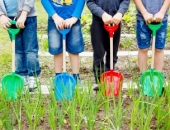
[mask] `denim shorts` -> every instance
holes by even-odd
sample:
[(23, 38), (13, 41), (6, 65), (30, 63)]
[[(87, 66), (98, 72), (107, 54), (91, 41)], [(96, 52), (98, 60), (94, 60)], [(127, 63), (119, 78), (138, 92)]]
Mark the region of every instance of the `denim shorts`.
[[(66, 36), (66, 51), (72, 54), (77, 54), (84, 51), (84, 44), (81, 28), (80, 20), (78, 20), (76, 24), (73, 25), (70, 31)], [(51, 19), (53, 18), (49, 18), (48, 21), (48, 37), (49, 49), (49, 53), (53, 55), (59, 54), (62, 53), (63, 49), (62, 43), (63, 44), (62, 36), (57, 29), (55, 24), (53, 20)]]
[[(139, 21), (139, 19), (136, 23), (136, 36), (137, 40), (138, 48), (143, 49), (149, 48), (151, 44), (152, 36), (152, 32), (148, 27), (144, 21)], [(158, 49), (164, 49), (166, 41), (167, 29), (167, 25), (168, 25), (167, 21), (163, 21), (162, 24), (161, 28), (159, 30), (158, 29), (156, 33), (156, 37), (155, 48)]]

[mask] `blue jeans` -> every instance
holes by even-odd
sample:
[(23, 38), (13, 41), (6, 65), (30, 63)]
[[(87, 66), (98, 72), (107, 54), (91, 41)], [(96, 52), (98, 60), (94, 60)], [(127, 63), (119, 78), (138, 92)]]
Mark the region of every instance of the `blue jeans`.
[[(151, 43), (152, 36), (152, 32), (148, 27), (144, 21), (137, 21), (136, 26), (136, 34), (138, 46), (141, 49), (145, 49), (150, 47)], [(162, 24), (161, 28), (158, 31), (157, 29), (156, 35), (156, 39), (155, 48), (158, 49), (164, 49), (166, 40), (167, 30), (167, 25), (168, 25), (167, 21), (163, 21)]]
[[(77, 54), (84, 51), (84, 43), (82, 34), (80, 21), (78, 20), (72, 27), (70, 31), (66, 36), (66, 51), (72, 54)], [(49, 51), (52, 55), (56, 55), (62, 53), (63, 49), (63, 47), (62, 36), (57, 29), (55, 24), (52, 18), (49, 18), (48, 21), (48, 37), (49, 47)]]
[[(28, 17), (26, 20), (25, 24), (25, 28), (20, 30), (20, 32), (16, 35), (15, 44), (15, 53), (16, 57), (15, 62), (16, 68), (15, 72), (20, 75), (23, 76), (35, 76), (39, 75), (41, 71), (39, 63), (38, 54), (39, 46), (38, 48), (37, 30), (37, 18), (35, 17)], [(11, 38), (11, 35), (10, 36)]]

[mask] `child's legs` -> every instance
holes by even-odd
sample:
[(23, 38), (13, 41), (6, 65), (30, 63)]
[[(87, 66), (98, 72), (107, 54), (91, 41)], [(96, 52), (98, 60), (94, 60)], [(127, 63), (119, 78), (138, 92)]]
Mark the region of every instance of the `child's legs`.
[(156, 37), (156, 41), (155, 48), (156, 48), (155, 52), (154, 67), (156, 70), (162, 71), (163, 67), (164, 59), (164, 50), (163, 50), (165, 46), (166, 39), (167, 33), (167, 25), (168, 25), (167, 21), (163, 21), (162, 24), (161, 28), (157, 31)]
[(74, 74), (78, 74), (79, 72), (80, 63), (80, 59), (78, 54), (73, 54), (69, 53), (69, 55), (71, 63), (72, 73)]
[(138, 49), (138, 66), (140, 70), (140, 73), (144, 72), (145, 70), (146, 72), (147, 66), (147, 61), (148, 57), (147, 52), (148, 52), (148, 48), (146, 49)]
[(148, 59), (147, 54), (149, 46), (150, 48), (151, 36), (151, 31), (148, 27), (144, 21), (137, 21), (136, 26), (136, 35), (138, 47), (139, 48), (138, 53), (138, 64), (140, 71), (141, 74), (142, 72), (146, 71), (147, 67), (147, 57)]
[[(77, 22), (77, 23), (73, 25), (70, 31), (66, 36), (66, 49), (68, 52), (70, 57), (71, 63), (72, 71), (76, 73), (79, 73), (79, 56), (78, 54), (83, 51), (84, 51), (84, 46), (83, 37), (82, 37), (80, 21)], [(57, 30), (53, 20), (51, 19), (49, 19), (48, 22), (48, 32), (49, 48), (49, 52), (54, 55), (55, 55), (54, 58), (55, 72), (57, 73), (61, 73), (62, 71), (62, 61), (63, 59), (62, 54), (63, 50), (62, 45), (63, 41), (62, 40), (62, 36)]]
[(103, 57), (104, 59), (105, 51), (106, 51), (105, 48), (109, 47), (109, 34), (104, 28), (104, 23), (101, 21), (93, 21), (91, 27), (91, 39), (93, 50), (93, 70), (96, 83), (99, 81), (100, 81), (100, 76), (105, 70), (104, 62)]
[(61, 54), (54, 55), (54, 65), (55, 73), (62, 73), (62, 69), (63, 63), (62, 65), (63, 61), (63, 53), (59, 53)]
[(22, 38), (23, 42), (24, 50), (26, 61), (26, 67), (28, 71), (28, 75), (31, 76), (35, 76), (39, 75), (41, 71), (40, 68), (38, 56), (38, 51), (39, 47), (38, 47), (37, 30), (37, 18), (35, 17), (28, 17), (25, 23), (25, 27), (22, 33)]
[(79, 53), (83, 52), (84, 50), (84, 45), (83, 38), (82, 34), (80, 21), (77, 22), (77, 23), (73, 25), (70, 31), (67, 35), (66, 40), (67, 38), (66, 43), (66, 49), (69, 54), (71, 65), (73, 75), (74, 74), (78, 74), (79, 72), (80, 61), (79, 57)]
[(62, 36), (57, 29), (55, 24), (53, 20), (50, 17), (48, 20), (48, 37), (49, 53), (53, 55), (54, 55), (54, 65), (55, 73), (62, 73), (63, 60), (63, 56), (62, 52), (63, 50), (62, 46), (63, 46)]
[(164, 50), (156, 49), (155, 52), (154, 67), (154, 69), (159, 70), (157, 71), (162, 71), (164, 63)]

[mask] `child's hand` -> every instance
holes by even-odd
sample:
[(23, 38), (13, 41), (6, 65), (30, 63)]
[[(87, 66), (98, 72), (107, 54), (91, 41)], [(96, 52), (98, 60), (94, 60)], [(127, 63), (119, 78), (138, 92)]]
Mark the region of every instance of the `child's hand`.
[(25, 28), (25, 24), (24, 26), (27, 16), (28, 12), (26, 11), (22, 11), (21, 15), (20, 16), (17, 21), (16, 26), (22, 29)]
[(162, 21), (164, 17), (164, 13), (159, 12), (155, 14), (153, 20), (156, 22), (161, 22)]
[(118, 12), (118, 13), (115, 14), (112, 19), (112, 22), (117, 25), (121, 22), (122, 18), (122, 14)]
[(74, 17), (70, 17), (72, 18), (69, 18), (65, 20), (64, 21), (64, 27), (67, 28), (71, 28), (73, 24), (75, 24), (77, 22), (78, 18)]
[(149, 13), (147, 13), (143, 15), (144, 19), (146, 23), (147, 24), (153, 22), (153, 14)]
[(64, 19), (58, 15), (56, 14), (55, 13), (52, 17), (56, 26), (56, 27), (59, 31), (60, 29), (63, 30), (64, 28)]
[(3, 29), (7, 30), (7, 27), (10, 27), (11, 25), (10, 21), (12, 20), (10, 19), (5, 15), (1, 15), (0, 18), (1, 24), (3, 28)]
[(105, 24), (112, 24), (112, 16), (108, 14), (106, 12), (102, 14), (102, 19)]

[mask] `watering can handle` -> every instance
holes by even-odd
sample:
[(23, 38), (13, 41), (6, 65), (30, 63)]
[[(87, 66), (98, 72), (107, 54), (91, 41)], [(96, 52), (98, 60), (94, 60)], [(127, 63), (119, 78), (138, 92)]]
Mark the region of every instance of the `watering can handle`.
[(61, 35), (62, 33), (63, 45), (63, 72), (66, 72), (66, 34), (68, 34), (71, 29), (72, 28), (66, 28), (63, 30), (58, 30)]

